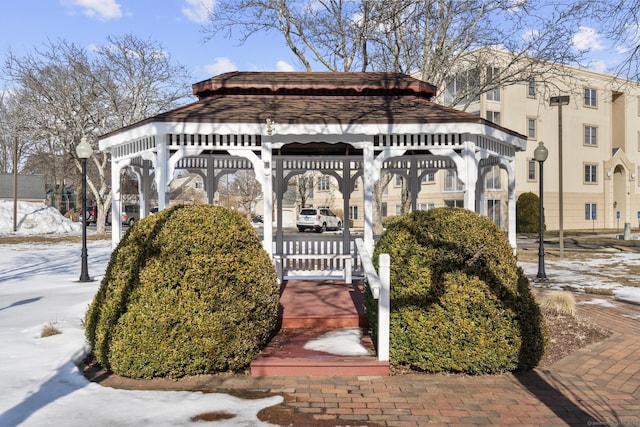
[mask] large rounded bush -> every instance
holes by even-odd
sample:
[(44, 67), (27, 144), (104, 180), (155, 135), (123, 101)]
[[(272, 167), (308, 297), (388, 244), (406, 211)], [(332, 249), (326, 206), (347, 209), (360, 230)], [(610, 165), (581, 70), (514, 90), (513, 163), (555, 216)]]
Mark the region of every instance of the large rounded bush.
[(141, 220), (127, 232), (113, 253), (100, 287), (86, 315), (85, 332), (96, 359), (102, 366), (124, 376), (137, 378), (176, 377), (241, 369), (249, 364), (269, 338), (276, 326), (279, 292), (274, 268), (253, 227), (239, 213), (217, 206), (184, 206), (165, 210)]
[[(545, 339), (545, 327), (539, 308), (530, 291), (528, 280), (517, 266), (513, 252), (503, 232), (489, 219), (467, 210), (455, 208), (440, 208), (427, 211), (417, 211), (391, 223), (376, 245), (374, 256), (376, 262), (380, 253), (389, 253), (391, 258), (391, 308), (390, 359), (392, 364), (403, 365), (430, 372), (461, 372), (476, 374), (532, 369), (538, 363), (544, 351)], [(377, 327), (376, 304), (367, 296), (367, 311), (373, 334)]]

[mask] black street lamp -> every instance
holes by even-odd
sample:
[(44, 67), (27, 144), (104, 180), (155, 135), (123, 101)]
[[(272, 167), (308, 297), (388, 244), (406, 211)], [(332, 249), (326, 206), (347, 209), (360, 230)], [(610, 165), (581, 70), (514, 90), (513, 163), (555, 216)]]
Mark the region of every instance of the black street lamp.
[(86, 216), (86, 174), (87, 176), (86, 167), (86, 162), (93, 152), (93, 151), (86, 138), (82, 137), (81, 142), (76, 147), (76, 154), (81, 161), (82, 169), (82, 210), (80, 218), (82, 219), (82, 243), (81, 266), (81, 272), (79, 282), (88, 282), (92, 281), (88, 273), (88, 269), (87, 260), (88, 256), (87, 251), (87, 236), (86, 229), (87, 225)]
[(539, 225), (539, 238), (538, 261), (538, 267), (537, 278), (541, 280), (547, 280), (544, 264), (544, 220), (543, 197), (543, 164), (548, 156), (548, 150), (544, 147), (544, 143), (540, 141), (538, 146), (534, 151), (534, 158), (539, 164)]

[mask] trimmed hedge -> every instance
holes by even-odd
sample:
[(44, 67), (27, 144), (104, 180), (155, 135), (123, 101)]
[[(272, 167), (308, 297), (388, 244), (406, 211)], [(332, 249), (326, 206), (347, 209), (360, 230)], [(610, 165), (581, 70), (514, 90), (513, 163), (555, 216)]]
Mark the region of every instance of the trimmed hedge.
[(279, 289), (274, 268), (253, 227), (238, 213), (220, 206), (179, 206), (162, 211), (138, 222), (127, 232), (112, 255), (104, 277), (85, 318), (85, 333), (97, 361), (104, 367), (118, 374), (131, 378), (178, 377), (243, 369), (248, 365), (275, 330), (279, 299)]
[[(459, 372), (479, 374), (533, 369), (542, 357), (546, 342), (546, 332), (543, 318), (530, 290), (528, 280), (517, 266), (513, 252), (503, 232), (488, 218), (464, 209), (454, 208), (440, 208), (427, 211), (416, 211), (391, 223), (376, 245), (374, 255), (375, 263), (382, 252), (391, 255), (391, 306), (390, 359), (391, 363), (429, 372)], [(377, 306), (366, 291), (366, 309), (373, 335), (377, 330)]]
[(519, 233), (537, 233), (539, 228), (539, 198), (537, 194), (530, 192), (520, 194), (516, 202), (516, 231)]

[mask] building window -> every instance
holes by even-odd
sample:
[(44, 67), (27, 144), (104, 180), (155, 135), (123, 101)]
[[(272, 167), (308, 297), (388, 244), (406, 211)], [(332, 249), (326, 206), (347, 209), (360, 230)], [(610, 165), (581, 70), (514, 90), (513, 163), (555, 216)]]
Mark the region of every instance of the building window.
[(536, 83), (534, 78), (532, 77), (531, 77), (528, 82), (527, 95), (528, 97), (535, 98), (536, 94)]
[(454, 170), (447, 170), (445, 178), (445, 186), (444, 191), (452, 192), (453, 191), (463, 191), (464, 187), (461, 181), (457, 177), (457, 172)]
[(395, 205), (395, 215), (397, 216), (401, 216), (402, 214), (402, 206), (400, 205)]
[(586, 183), (593, 184), (597, 183), (597, 165), (593, 164), (585, 164), (584, 167), (584, 182)]
[(537, 168), (536, 167), (536, 163), (538, 163), (534, 160), (529, 160), (528, 163), (528, 180), (531, 181), (535, 181), (537, 180), (536, 173)]
[(329, 177), (325, 175), (323, 175), (318, 179), (317, 184), (317, 190), (320, 191), (328, 191), (329, 189)]
[(422, 183), (434, 183), (435, 181), (435, 172), (431, 172), (424, 174), (422, 177)]
[(585, 145), (596, 146), (597, 144), (597, 127), (593, 126), (585, 126), (584, 129), (584, 143)]
[(358, 206), (350, 206), (349, 209), (349, 219), (353, 220), (357, 220), (358, 218)]
[(536, 137), (536, 119), (534, 118), (527, 118), (527, 134), (528, 138), (533, 139), (537, 138)]
[(595, 203), (586, 203), (585, 206), (585, 220), (596, 220), (597, 218), (597, 204)]
[(500, 102), (500, 88), (498, 84), (499, 83), (500, 67), (487, 67), (486, 72), (487, 71), (486, 80), (489, 86), (496, 86), (494, 89), (490, 90), (486, 93), (486, 97), (487, 101), (491, 101)]
[(397, 187), (401, 187), (402, 185), (402, 176), (396, 174), (395, 177), (395, 184), (393, 184)]
[(500, 124), (500, 113), (499, 111), (495, 111), (487, 110), (486, 113), (486, 119), (494, 123), (499, 124)]
[(487, 174), (485, 178), (485, 189), (490, 190), (501, 190), (501, 172), (499, 166), (492, 166), (491, 170)]
[(388, 202), (382, 202), (381, 207), (381, 216), (382, 218), (386, 218), (388, 216), (387, 203)]
[(501, 213), (500, 208), (501, 204), (499, 199), (488, 199), (487, 202), (487, 216), (492, 219), (497, 226), (501, 226)]
[(477, 94), (472, 100), (469, 97), (471, 93), (477, 93), (477, 90), (480, 86), (479, 71), (477, 68), (459, 73), (454, 76), (447, 78), (445, 82), (445, 87), (444, 100), (446, 105), (457, 105), (464, 104), (468, 102), (475, 102), (479, 101), (479, 97)]
[(434, 203), (418, 203), (416, 206), (417, 210), (427, 211), (428, 210), (436, 208)]
[(464, 206), (464, 201), (461, 199), (456, 199), (454, 200), (445, 200), (444, 202), (446, 207), (454, 207), (463, 208)]
[(584, 91), (584, 105), (590, 107), (597, 107), (597, 90), (592, 88), (585, 88)]

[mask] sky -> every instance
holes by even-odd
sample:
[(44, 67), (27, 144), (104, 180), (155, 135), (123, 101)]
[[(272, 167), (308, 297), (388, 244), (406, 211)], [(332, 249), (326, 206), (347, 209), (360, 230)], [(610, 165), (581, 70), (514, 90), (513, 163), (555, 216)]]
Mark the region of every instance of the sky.
[[(201, 25), (207, 22), (207, 11), (213, 7), (215, 0), (20, 0), (3, 2), (0, 17), (0, 56), (10, 49), (20, 56), (29, 53), (49, 40), (54, 42), (63, 39), (88, 48), (106, 43), (106, 36), (132, 34), (140, 38), (159, 42), (174, 61), (187, 67), (194, 77), (194, 83), (228, 71), (303, 71), (302, 67), (277, 33), (253, 36), (244, 46), (238, 46), (236, 41), (227, 39), (222, 35), (207, 41)], [(580, 27), (573, 40), (575, 48), (591, 50), (592, 68), (599, 72), (615, 65), (620, 58), (595, 29), (586, 24)]]
[(220, 36), (208, 41), (202, 27), (215, 0), (22, 0), (3, 2), (0, 17), (0, 55), (4, 56), (9, 49), (19, 55), (26, 54), (50, 41), (55, 42), (61, 39), (76, 43), (87, 48), (105, 44), (107, 36), (132, 34), (139, 38), (159, 42), (174, 61), (186, 66), (194, 77), (194, 83), (227, 71), (283, 71), (300, 70), (295, 58), (277, 35), (253, 38), (244, 46)]

